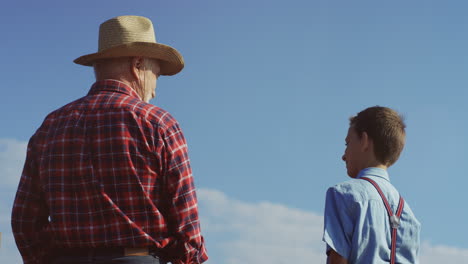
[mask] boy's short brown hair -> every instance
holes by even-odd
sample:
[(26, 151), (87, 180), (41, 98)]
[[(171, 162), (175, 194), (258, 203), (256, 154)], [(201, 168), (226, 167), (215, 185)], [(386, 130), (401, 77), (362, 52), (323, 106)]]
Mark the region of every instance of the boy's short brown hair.
[(406, 126), (402, 116), (392, 109), (385, 107), (376, 106), (374, 107), (370, 107), (358, 113), (357, 115), (350, 118), (350, 124), (356, 131), (360, 138), (364, 131), (373, 140), (374, 148), (374, 153), (378, 161), (387, 166), (393, 165), (398, 159), (404, 147), (406, 134), (405, 131)]

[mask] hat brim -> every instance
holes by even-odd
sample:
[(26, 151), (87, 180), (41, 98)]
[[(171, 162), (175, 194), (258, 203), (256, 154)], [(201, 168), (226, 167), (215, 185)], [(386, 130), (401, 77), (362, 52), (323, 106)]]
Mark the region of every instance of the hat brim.
[(142, 42), (134, 42), (132, 43), (124, 44), (103, 50), (99, 52), (82, 56), (74, 60), (75, 63), (86, 66), (93, 66), (93, 64), (96, 60), (109, 58), (128, 57), (139, 56), (161, 60), (162, 61), (161, 68), (161, 75), (174, 75), (180, 72), (184, 66), (184, 61), (182, 55), (175, 49), (169, 46), (160, 43)]

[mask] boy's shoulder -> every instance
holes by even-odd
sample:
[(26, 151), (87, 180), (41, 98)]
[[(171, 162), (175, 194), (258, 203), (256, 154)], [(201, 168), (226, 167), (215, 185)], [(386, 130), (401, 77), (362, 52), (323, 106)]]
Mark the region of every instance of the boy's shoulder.
[(370, 185), (366, 181), (359, 179), (352, 179), (339, 183), (329, 188), (327, 192), (327, 196), (333, 195), (338, 197), (349, 202), (361, 202), (369, 199), (369, 190)]

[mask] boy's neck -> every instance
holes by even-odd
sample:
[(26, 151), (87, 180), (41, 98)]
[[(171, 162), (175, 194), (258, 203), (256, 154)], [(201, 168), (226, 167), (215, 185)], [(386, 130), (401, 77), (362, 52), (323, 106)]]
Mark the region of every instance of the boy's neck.
[(376, 164), (370, 164), (365, 168), (370, 168), (370, 167), (383, 169), (386, 170), (389, 168), (385, 165), (378, 163)]

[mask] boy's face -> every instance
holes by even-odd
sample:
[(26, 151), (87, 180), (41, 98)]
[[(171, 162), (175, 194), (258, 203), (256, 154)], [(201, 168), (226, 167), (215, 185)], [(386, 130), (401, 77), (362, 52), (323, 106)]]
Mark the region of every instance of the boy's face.
[(353, 178), (357, 177), (358, 173), (365, 168), (365, 162), (366, 156), (364, 143), (362, 139), (358, 135), (354, 128), (355, 127), (350, 126), (345, 140), (346, 144), (346, 148), (343, 157), (342, 155), (342, 160), (345, 161), (348, 175)]

